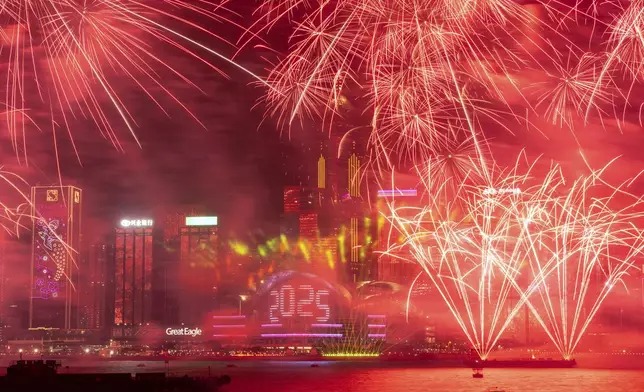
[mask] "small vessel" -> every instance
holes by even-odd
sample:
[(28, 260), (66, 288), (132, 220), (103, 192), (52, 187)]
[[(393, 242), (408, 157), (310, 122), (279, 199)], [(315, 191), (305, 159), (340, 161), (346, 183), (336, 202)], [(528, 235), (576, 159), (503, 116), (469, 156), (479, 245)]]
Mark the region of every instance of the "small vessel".
[(482, 369), (478, 368), (474, 368), (473, 370), (474, 372), (472, 376), (474, 378), (483, 378)]
[(135, 366), (140, 368), (141, 367), (145, 367), (146, 365), (142, 363), (138, 364)]
[(319, 367), (319, 364), (311, 364), (310, 368), (311, 366), (311, 368), (315, 368)]
[(226, 367), (229, 368), (235, 368), (238, 366), (234, 364), (227, 364)]

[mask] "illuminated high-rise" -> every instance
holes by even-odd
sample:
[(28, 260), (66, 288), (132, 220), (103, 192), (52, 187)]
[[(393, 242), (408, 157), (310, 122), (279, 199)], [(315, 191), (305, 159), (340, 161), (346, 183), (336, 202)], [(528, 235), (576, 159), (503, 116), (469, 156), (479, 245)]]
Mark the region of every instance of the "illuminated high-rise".
[(302, 212), (299, 216), (299, 238), (312, 242), (316, 240), (318, 232), (318, 214), (315, 212)]
[(317, 187), (320, 189), (325, 189), (326, 187), (326, 175), (327, 177), (326, 168), (326, 160), (322, 154), (321, 154), (318, 160), (318, 174), (317, 178), (318, 180)]
[(32, 216), (34, 216), (32, 234), (31, 282), (29, 289), (29, 328), (34, 329), (42, 328), (49, 329), (68, 329), (75, 328), (77, 324), (74, 315), (78, 302), (78, 293), (75, 288), (78, 275), (78, 251), (80, 246), (81, 230), (82, 190), (72, 186), (36, 186), (31, 189)]
[[(362, 269), (362, 263), (365, 257), (361, 257), (361, 252), (363, 243), (362, 238), (361, 216), (363, 212), (359, 207), (357, 211), (351, 211), (351, 215), (349, 221), (349, 252), (350, 272), (354, 282), (361, 279), (360, 272)], [(351, 199), (359, 200), (361, 195), (361, 173), (360, 160), (355, 150), (355, 143), (354, 143), (352, 152), (348, 159), (348, 179), (347, 183), (348, 193)]]
[(154, 261), (152, 285), (153, 289), (153, 308), (152, 319), (156, 322), (165, 325), (175, 325), (180, 322), (180, 316), (179, 295), (182, 289), (177, 274), (179, 269), (181, 254), (181, 240), (180, 236), (181, 228), (185, 225), (186, 217), (202, 215), (206, 207), (196, 204), (183, 204), (179, 205), (162, 205), (155, 208), (154, 216), (158, 234), (154, 239), (156, 254)]
[(176, 206), (161, 206), (155, 214), (158, 222), (162, 223), (163, 239), (166, 243), (178, 238), (180, 230), (184, 225), (186, 217), (203, 215), (205, 208), (200, 205), (180, 205)]
[[(326, 137), (320, 144), (319, 154), (317, 157), (317, 189), (318, 193), (317, 214), (317, 233), (319, 238), (332, 237), (337, 237), (340, 227), (342, 223), (339, 219), (336, 208), (338, 200), (345, 193), (338, 181), (339, 163), (337, 157), (340, 138), (331, 134), (328, 140)], [(315, 159), (314, 155), (311, 159)]]
[(178, 294), (179, 302), (179, 323), (195, 326), (200, 325), (204, 322), (206, 315), (214, 310), (215, 306), (214, 300), (217, 281), (217, 269), (219, 265), (221, 253), (218, 226), (218, 218), (214, 216), (200, 216), (196, 217), (186, 217), (184, 226), (180, 228), (180, 256), (179, 269), (177, 274), (179, 286)]
[(317, 241), (313, 250), (313, 256), (315, 259), (315, 261), (324, 262), (328, 264), (332, 269), (334, 269), (338, 259), (338, 238), (335, 236), (328, 237), (322, 237)]
[(290, 186), (284, 188), (284, 203), (281, 226), (281, 234), (292, 240), (300, 238), (312, 241), (316, 239), (318, 230), (318, 215), (317, 211), (318, 203), (318, 189), (295, 186)]
[(93, 244), (88, 250), (84, 258), (82, 268), (83, 272), (81, 281), (81, 314), (80, 327), (86, 329), (103, 329), (107, 327), (108, 307), (108, 298), (110, 282), (108, 271), (108, 267), (114, 260), (115, 244)]
[(349, 157), (348, 162), (348, 193), (352, 198), (356, 198), (361, 196), (361, 173), (360, 160), (355, 150), (355, 142), (354, 144), (354, 150)]
[(301, 203), (301, 187), (295, 186), (284, 187), (283, 202), (283, 210), (285, 214), (291, 213), (295, 213), (299, 212)]
[(153, 227), (153, 219), (123, 219), (119, 227), (115, 229), (114, 286), (114, 318), (113, 323), (115, 327), (113, 331), (114, 336), (128, 336), (136, 331), (137, 327), (145, 325), (152, 321), (152, 289), (154, 254), (155, 245), (153, 239), (157, 234)]

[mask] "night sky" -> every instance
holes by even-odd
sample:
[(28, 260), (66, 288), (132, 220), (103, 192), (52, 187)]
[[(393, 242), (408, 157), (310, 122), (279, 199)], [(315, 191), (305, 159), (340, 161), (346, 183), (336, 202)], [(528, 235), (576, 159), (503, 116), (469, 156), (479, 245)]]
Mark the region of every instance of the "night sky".
[[(262, 108), (254, 108), (262, 91), (249, 84), (253, 81), (236, 69), (224, 69), (230, 78), (225, 78), (203, 65), (178, 57), (172, 63), (201, 88), (203, 92), (171, 79), (168, 86), (207, 128), (203, 127), (170, 99), (161, 100), (167, 116), (141, 92), (127, 85), (118, 93), (125, 99), (137, 122), (136, 133), (141, 142), (141, 149), (117, 117), (114, 122), (123, 152), (117, 149), (98, 132), (92, 122), (77, 118), (73, 124), (73, 139), (80, 154), (77, 158), (68, 135), (60, 126), (56, 131), (60, 166), (63, 182), (80, 186), (84, 192), (85, 202), (84, 213), (85, 239), (91, 241), (99, 238), (113, 227), (122, 215), (148, 216), (160, 206), (182, 204), (203, 205), (209, 212), (220, 216), (227, 228), (240, 234), (252, 229), (269, 226), (274, 223), (281, 207), (280, 196), (283, 179), (278, 168), (280, 164), (280, 143), (289, 143), (287, 138), (281, 138), (272, 121), (264, 119)], [(56, 184), (58, 179), (52, 132), (48, 130), (38, 131), (29, 130), (27, 141), (29, 167), (19, 166), (7, 135), (2, 142), (6, 166), (23, 175), (30, 183)], [(240, 63), (261, 72), (259, 58), (241, 59)]]
[[(69, 113), (68, 122), (80, 156), (75, 155), (61, 117), (55, 116), (55, 130), (63, 183), (77, 184), (84, 189), (86, 241), (92, 242), (110, 230), (122, 215), (143, 216), (164, 205), (185, 204), (202, 204), (212, 213), (222, 217), (222, 224), (240, 234), (257, 228), (274, 226), (281, 208), (281, 191), (285, 178), (280, 172), (280, 143), (290, 143), (286, 135), (281, 137), (274, 118), (265, 118), (265, 106), (257, 101), (264, 92), (249, 76), (206, 53), (197, 53), (220, 68), (227, 77), (204, 64), (164, 45), (152, 43), (169, 64), (191, 80), (197, 87), (190, 86), (171, 75), (163, 74), (163, 84), (203, 123), (203, 127), (155, 85), (145, 85), (166, 111), (167, 115), (136, 86), (117, 72), (107, 76), (135, 120), (134, 129), (142, 145), (141, 149), (104, 96), (99, 96), (121, 144), (122, 152), (103, 137), (93, 123), (79, 112)], [(594, 168), (601, 167), (615, 157), (622, 156), (616, 169), (620, 177), (636, 175), (644, 162), (638, 148), (644, 141), (636, 108), (630, 108), (625, 122), (616, 120), (613, 114), (604, 112), (601, 119), (593, 115), (587, 123), (577, 117), (573, 135), (569, 128), (554, 126), (543, 118), (530, 118), (530, 125), (505, 115), (498, 123), (481, 124), (500, 165), (513, 164), (519, 151), (524, 150), (529, 159), (539, 159), (546, 166), (554, 159), (575, 175), (588, 171), (579, 153), (580, 148)], [(58, 176), (49, 108), (35, 95), (30, 116), (40, 120), (40, 129), (27, 125), (26, 132), (28, 166), (17, 160), (5, 125), (0, 143), (5, 168), (20, 173), (31, 183), (50, 184), (58, 182)], [(235, 59), (241, 65), (260, 75), (266, 75), (266, 68), (277, 58), (271, 50), (284, 51), (291, 28), (284, 21), (275, 26), (262, 44), (270, 49), (248, 45)], [(236, 52), (232, 46), (200, 33), (191, 35), (224, 55), (231, 56)], [(517, 86), (539, 83), (545, 79), (544, 73), (533, 70), (512, 75)], [(517, 114), (525, 110), (524, 97), (512, 94), (513, 88), (509, 84), (504, 98)], [(249, 20), (248, 2), (233, 2), (234, 11), (227, 14), (243, 24)], [(213, 30), (233, 43), (241, 32), (223, 23), (222, 28)], [(297, 139), (309, 137), (312, 133), (321, 131), (321, 126), (314, 124), (294, 129)], [(347, 116), (361, 118), (362, 96), (350, 97), (355, 110)], [(538, 6), (526, 5), (527, 9), (536, 14), (540, 12)], [(582, 39), (588, 32), (582, 27), (576, 34)]]
[[(58, 159), (54, 154), (53, 133), (50, 121), (40, 121), (41, 129), (26, 125), (26, 142), (29, 165), (16, 159), (5, 124), (1, 130), (0, 149), (6, 169), (20, 173), (32, 184), (52, 184), (58, 182), (58, 161), (63, 182), (80, 186), (84, 189), (85, 205), (84, 212), (85, 244), (97, 241), (115, 225), (121, 216), (147, 216), (160, 207), (181, 204), (202, 204), (212, 213), (220, 216), (222, 225), (240, 235), (259, 228), (274, 228), (281, 209), (281, 194), (284, 178), (281, 172), (280, 143), (288, 143), (287, 136), (281, 136), (273, 118), (265, 118), (265, 106), (257, 101), (264, 92), (249, 76), (204, 53), (204, 58), (221, 67), (227, 78), (204, 64), (163, 46), (163, 58), (192, 81), (198, 88), (163, 73), (164, 84), (206, 127), (201, 125), (155, 86), (146, 86), (166, 111), (167, 115), (129, 80), (117, 74), (107, 75), (136, 122), (135, 129), (143, 148), (139, 148), (104, 96), (98, 97), (118, 136), (122, 151), (116, 148), (100, 134), (92, 122), (77, 111), (67, 118), (80, 156), (75, 155), (61, 116), (54, 117)], [(593, 114), (586, 123), (583, 118), (576, 118), (573, 130), (551, 124), (546, 118), (530, 118), (529, 126), (505, 114), (497, 123), (481, 124), (500, 165), (513, 164), (522, 149), (530, 159), (538, 159), (547, 167), (553, 159), (574, 175), (587, 173), (586, 161), (596, 169), (621, 156), (606, 176), (619, 181), (638, 174), (644, 164), (640, 148), (644, 141), (638, 116), (638, 108), (629, 108), (624, 121), (613, 113)], [(260, 76), (276, 57), (267, 49), (249, 46), (235, 60)], [(523, 87), (548, 80), (544, 71), (535, 69), (513, 75), (513, 84)], [(517, 113), (525, 113), (525, 98), (515, 93), (509, 82), (501, 79), (497, 82), (500, 87), (507, 83), (504, 100)], [(288, 29), (282, 22), (268, 34), (272, 50), (284, 50)], [(41, 98), (33, 96), (31, 116), (37, 119), (48, 118), (50, 111)], [(196, 37), (229, 57), (235, 53), (233, 47), (197, 33)], [(321, 130), (320, 125), (294, 130), (298, 139)], [(216, 31), (231, 39), (239, 36), (239, 32), (227, 25)], [(535, 5), (526, 5), (527, 9), (536, 15), (544, 12)], [(574, 32), (580, 39), (586, 37), (590, 27)], [(353, 103), (358, 113), (362, 107), (359, 94)], [(249, 14), (242, 10), (236, 19), (243, 21)], [(641, 89), (633, 89), (631, 99), (641, 95)], [(643, 189), (637, 182), (634, 189)]]

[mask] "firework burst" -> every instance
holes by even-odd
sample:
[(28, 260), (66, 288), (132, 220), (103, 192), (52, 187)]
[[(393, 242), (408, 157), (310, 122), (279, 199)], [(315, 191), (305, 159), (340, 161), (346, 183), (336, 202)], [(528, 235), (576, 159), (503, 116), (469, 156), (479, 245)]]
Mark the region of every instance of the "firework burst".
[(273, 89), (266, 90), (267, 114), (276, 118), (279, 125), (288, 128), (299, 119), (312, 117), (334, 127), (329, 118), (359, 116), (339, 109), (348, 96), (361, 117), (361, 126), (370, 128), (370, 163), (382, 168), (390, 165), (427, 162), (435, 150), (444, 149), (455, 136), (468, 135), (472, 137), (480, 165), (485, 166), (486, 140), (491, 139), (496, 129), (504, 129), (514, 133), (512, 122), (521, 127), (532, 127), (531, 116), (546, 118), (545, 126), (565, 127), (576, 133), (595, 115), (605, 127), (604, 118), (610, 116), (626, 118), (635, 82), (640, 80), (643, 50), (641, 1), (574, 3), (550, 1), (525, 6), (509, 0), (459, 1), (345, 0), (330, 2), (310, 0), (265, 0), (256, 8), (257, 20), (244, 35), (241, 46), (270, 31), (282, 21), (286, 21), (290, 30), (287, 50), (268, 70)]
[(172, 78), (201, 91), (170, 59), (173, 54), (178, 54), (207, 65), (216, 72), (223, 72), (213, 64), (215, 59), (226, 62), (254, 76), (254, 74), (187, 34), (227, 43), (225, 38), (218, 36), (204, 26), (225, 21), (232, 27), (232, 22), (218, 16), (217, 11), (223, 9), (208, 1), (195, 2), (180, 0), (151, 1), (141, 0), (8, 0), (0, 4), (0, 22), (2, 26), (2, 60), (5, 65), (5, 119), (18, 159), (26, 161), (28, 135), (31, 129), (61, 129), (68, 134), (73, 144), (74, 124), (79, 121), (90, 123), (117, 148), (121, 149), (118, 133), (120, 129), (127, 129), (138, 144), (136, 116), (128, 107), (123, 88), (136, 87), (165, 113), (163, 102), (169, 100), (181, 107), (199, 123), (198, 119), (183, 102), (182, 96), (166, 82)]
[[(428, 193), (423, 207), (396, 207), (395, 200), (390, 201), (391, 214), (389, 218), (405, 239), (403, 244), (392, 247), (387, 253), (401, 257), (403, 249), (420, 265), (442, 297), (470, 342), (482, 358), (486, 358), (522, 306), (528, 306), (563, 356), (569, 358), (611, 288), (618, 283), (644, 248), (643, 232), (632, 223), (644, 218), (640, 200), (629, 195), (623, 187), (611, 187), (601, 179), (602, 169), (568, 183), (560, 168), (554, 165), (537, 181), (534, 165), (525, 169), (518, 165), (508, 172), (493, 171), (492, 181), (482, 186), (463, 183), (456, 193), (439, 191), (449, 183), (435, 184), (433, 178), (425, 177), (422, 182)], [(632, 198), (625, 208), (614, 209), (615, 199)], [(455, 208), (463, 212), (455, 216)], [(601, 276), (599, 284), (593, 277)]]
[[(331, 115), (351, 115), (338, 111), (339, 101), (354, 96), (352, 104), (370, 117), (372, 163), (411, 162), (415, 163), (427, 161), (433, 153), (450, 145), (455, 135), (467, 134), (471, 136), (478, 154), (483, 156), (486, 150), (484, 138), (480, 138), (480, 119), (484, 116), (505, 127), (501, 114), (512, 112), (504, 96), (508, 85), (518, 91), (519, 87), (513, 84), (512, 74), (526, 68), (542, 68), (532, 48), (528, 49), (524, 43), (535, 43), (532, 37), (540, 22), (537, 17), (513, 1), (502, 0), (478, 1), (417, 1), (383, 0), (364, 1), (344, 0), (333, 2), (266, 0), (257, 10), (260, 20), (248, 29), (248, 36), (254, 37), (269, 30), (281, 19), (287, 19), (292, 29), (288, 53), (270, 69), (268, 79), (275, 90), (267, 90), (268, 114), (276, 118), (280, 125), (288, 127), (298, 118), (310, 117), (324, 119)], [(551, 52), (558, 52), (546, 43), (535, 45), (543, 57), (555, 60)]]
[(437, 184), (441, 184), (441, 188), (448, 190), (453, 194), (457, 193), (462, 184), (466, 182), (473, 183), (479, 183), (484, 179), (484, 174), (480, 169), (476, 146), (473, 137), (468, 137), (459, 142), (455, 139), (451, 140), (442, 148), (433, 150), (431, 158), (422, 166), (421, 174), (423, 178), (432, 179), (430, 183)]
[(600, 116), (606, 114), (605, 107), (613, 107), (614, 99), (610, 89), (611, 80), (607, 80), (602, 88), (593, 95), (597, 80), (602, 66), (600, 57), (586, 53), (577, 60), (570, 57), (565, 65), (556, 65), (556, 73), (548, 75), (549, 81), (535, 84), (540, 93), (536, 104), (537, 108), (544, 108), (542, 114), (553, 126), (573, 128), (575, 118), (582, 118), (590, 104)]

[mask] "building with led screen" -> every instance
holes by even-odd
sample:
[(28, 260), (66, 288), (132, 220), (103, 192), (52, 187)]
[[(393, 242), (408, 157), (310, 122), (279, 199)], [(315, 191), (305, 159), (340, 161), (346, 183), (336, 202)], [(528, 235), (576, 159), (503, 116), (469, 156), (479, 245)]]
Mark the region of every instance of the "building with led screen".
[(292, 271), (285, 271), (270, 276), (259, 289), (254, 300), (254, 309), (256, 326), (252, 344), (258, 345), (283, 344), (301, 344), (323, 348), (346, 346), (349, 350), (358, 341), (364, 344), (374, 340), (385, 340), (384, 330), (369, 330), (365, 323), (374, 315), (361, 314), (352, 308), (351, 294), (343, 287), (311, 274)]
[(214, 216), (185, 217), (185, 225), (180, 228), (180, 257), (178, 273), (179, 322), (188, 325), (200, 325), (204, 320), (205, 315), (213, 310), (215, 305), (214, 300), (216, 281), (216, 269), (220, 256), (220, 241), (218, 231), (218, 218)]
[(73, 312), (78, 302), (78, 295), (75, 289), (78, 275), (78, 252), (81, 236), (82, 191), (74, 186), (53, 187), (35, 186), (31, 190), (32, 214), (35, 218), (33, 224), (31, 271), (29, 322), (29, 328), (71, 329), (76, 327)]
[(115, 230), (114, 285), (114, 321), (113, 337), (125, 337), (135, 333), (138, 327), (142, 326), (152, 321), (152, 288), (154, 253), (154, 223), (152, 219), (128, 219), (121, 219), (120, 226)]

